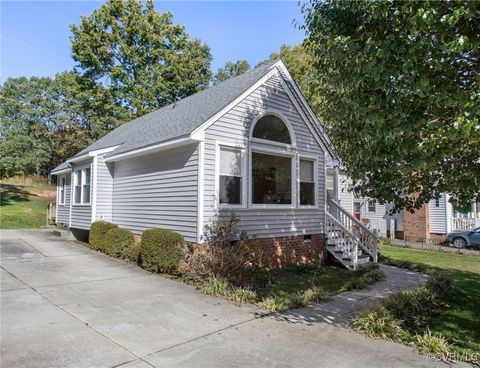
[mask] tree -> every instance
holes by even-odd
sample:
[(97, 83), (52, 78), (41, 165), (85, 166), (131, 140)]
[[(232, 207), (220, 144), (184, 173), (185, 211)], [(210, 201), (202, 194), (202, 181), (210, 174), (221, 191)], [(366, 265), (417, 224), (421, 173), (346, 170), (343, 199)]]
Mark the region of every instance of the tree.
[(398, 208), (416, 209), (444, 192), (451, 192), (455, 202), (464, 208), (474, 200), (480, 201), (480, 63), (480, 2), (412, 1), (354, 2), (328, 0), (320, 2), (311, 1), (303, 7), (307, 36), (306, 45), (312, 53), (318, 80), (317, 92), (321, 97), (319, 114), (344, 162), (346, 172), (354, 180), (354, 190), (361, 195), (375, 198), (383, 202), (392, 200)]
[(183, 26), (172, 24), (172, 13), (156, 13), (153, 1), (147, 0), (145, 7), (139, 0), (109, 0), (87, 17), (82, 17), (80, 25), (71, 25), (72, 56), (76, 64), (76, 71), (95, 88), (99, 84), (104, 85), (111, 92), (116, 104), (126, 109), (130, 117), (139, 116), (206, 88), (211, 80), (210, 64), (211, 58), (209, 47), (198, 40), (190, 39)]
[(240, 75), (249, 70), (250, 68), (248, 61), (244, 60), (239, 60), (235, 62), (227, 62), (223, 68), (218, 68), (217, 72), (214, 76), (213, 83), (216, 84), (232, 77)]
[[(104, 133), (115, 122), (112, 117), (114, 111), (103, 97), (107, 94), (103, 92), (95, 96), (86, 97), (80, 88), (78, 76), (70, 72), (56, 74), (55, 79), (33, 77), (29, 79), (24, 77), (7, 79), (0, 89), (0, 118), (2, 122), (0, 133), (0, 166), (3, 176), (9, 176), (18, 174), (29, 175), (47, 175), (52, 168), (74, 155)], [(104, 103), (101, 109), (92, 107), (92, 103), (99, 104)]]
[(0, 117), (1, 121), (0, 132), (0, 168), (2, 176), (9, 176), (17, 174), (30, 174), (41, 175), (45, 173), (52, 151), (52, 147), (48, 140), (48, 130), (44, 110), (49, 109), (50, 103), (45, 97), (52, 82), (51, 78), (41, 78), (33, 77), (29, 79), (22, 77), (7, 79), (0, 87)]

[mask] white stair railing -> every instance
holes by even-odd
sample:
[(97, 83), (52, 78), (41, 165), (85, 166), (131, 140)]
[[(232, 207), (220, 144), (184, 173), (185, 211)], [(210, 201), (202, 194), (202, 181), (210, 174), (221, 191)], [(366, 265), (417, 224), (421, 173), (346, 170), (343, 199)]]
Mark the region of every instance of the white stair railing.
[(335, 246), (335, 252), (342, 252), (342, 259), (349, 259), (354, 270), (356, 270), (358, 265), (358, 256), (361, 255), (361, 251), (358, 246), (360, 242), (358, 238), (354, 234), (348, 230), (333, 216), (327, 212), (326, 215), (326, 233), (329, 244), (333, 243)]
[(340, 225), (347, 230), (357, 238), (360, 246), (364, 251), (370, 255), (375, 263), (377, 262), (377, 248), (378, 242), (376, 234), (371, 231), (356, 218), (342, 207), (335, 200), (330, 200), (328, 201), (330, 215), (335, 218)]
[(480, 227), (480, 218), (452, 218), (452, 231), (458, 230), (463, 231), (469, 231), (473, 230), (478, 227)]

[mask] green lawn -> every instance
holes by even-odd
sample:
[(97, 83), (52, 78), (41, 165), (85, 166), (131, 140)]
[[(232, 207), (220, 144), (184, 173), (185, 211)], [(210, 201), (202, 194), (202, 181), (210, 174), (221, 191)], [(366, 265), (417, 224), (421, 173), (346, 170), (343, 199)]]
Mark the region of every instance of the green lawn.
[(418, 250), (389, 245), (383, 245), (381, 249), (382, 256), (386, 256), (398, 265), (422, 269), (429, 271), (437, 270), (453, 278), (455, 289), (455, 293), (448, 306), (442, 309), (439, 315), (435, 317), (430, 329), (443, 335), (450, 341), (457, 352), (462, 353), (480, 353), (480, 257), (475, 255), (469, 255)]
[(31, 186), (7, 184), (2, 183), (1, 189), (0, 228), (5, 229), (15, 229), (38, 228), (46, 225), (46, 213), (48, 202), (55, 202), (53, 187), (42, 184)]

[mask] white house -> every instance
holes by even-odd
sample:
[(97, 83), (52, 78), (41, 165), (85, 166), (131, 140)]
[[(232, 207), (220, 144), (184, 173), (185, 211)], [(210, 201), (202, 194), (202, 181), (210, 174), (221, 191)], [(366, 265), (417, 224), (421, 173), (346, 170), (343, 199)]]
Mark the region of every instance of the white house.
[(160, 227), (178, 231), (188, 242), (202, 243), (204, 227), (216, 217), (227, 218), (234, 212), (239, 221), (239, 230), (247, 233), (252, 242), (271, 264), (280, 265), (322, 258), (325, 248), (325, 235), (332, 245), (328, 250), (347, 266), (352, 267), (369, 258), (376, 260), (376, 239), (370, 231), (340, 206), (327, 204), (326, 169), (334, 173), (338, 160), (330, 141), (283, 63), (279, 61), (259, 67), (120, 126), (52, 171), (58, 177), (57, 224), (78, 234), (87, 231), (95, 220), (110, 221), (137, 234), (148, 228)]
[(346, 175), (338, 174), (338, 196), (340, 205), (352, 214), (370, 229), (383, 236), (412, 240), (417, 240), (438, 242), (444, 240), (447, 233), (457, 230), (471, 230), (480, 227), (480, 203), (472, 202), (470, 211), (464, 212), (458, 211), (449, 201), (449, 194), (444, 193), (437, 199), (433, 199), (421, 209), (412, 214), (403, 212), (393, 212), (393, 203), (381, 204), (375, 200), (370, 198), (356, 197), (350, 190), (351, 181)]

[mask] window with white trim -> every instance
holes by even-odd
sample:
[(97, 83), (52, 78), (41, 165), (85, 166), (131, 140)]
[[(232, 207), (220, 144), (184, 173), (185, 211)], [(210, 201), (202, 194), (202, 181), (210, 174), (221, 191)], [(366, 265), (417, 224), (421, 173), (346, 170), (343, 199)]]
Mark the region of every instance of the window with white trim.
[(220, 147), (219, 156), (219, 200), (220, 204), (237, 205), (242, 205), (242, 184), (243, 178), (242, 155), (242, 151), (238, 149), (225, 147)]
[(252, 133), (252, 137), (260, 139), (265, 140), (273, 141), (286, 144), (291, 144), (291, 139), (289, 130), (287, 126), (284, 121), (277, 116), (272, 114), (268, 114), (263, 116), (257, 121), (255, 125)]
[(90, 204), (90, 192), (91, 168), (85, 168), (83, 169), (79, 169), (74, 172), (74, 204)]
[(369, 200), (368, 201), (368, 212), (372, 213), (376, 212), (376, 200), (372, 199), (371, 199)]
[(326, 189), (327, 201), (334, 199), (334, 169), (331, 167), (327, 167), (326, 170)]
[(292, 204), (292, 158), (257, 152), (252, 152), (252, 204)]
[(315, 178), (314, 161), (310, 160), (302, 159), (300, 161), (300, 205), (305, 206), (315, 206)]
[(58, 193), (58, 201), (60, 205), (64, 205), (65, 203), (65, 199), (66, 181), (66, 177), (65, 175), (61, 175), (59, 178)]

